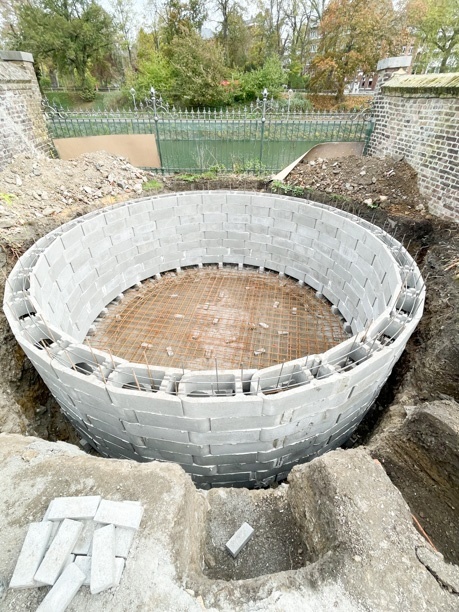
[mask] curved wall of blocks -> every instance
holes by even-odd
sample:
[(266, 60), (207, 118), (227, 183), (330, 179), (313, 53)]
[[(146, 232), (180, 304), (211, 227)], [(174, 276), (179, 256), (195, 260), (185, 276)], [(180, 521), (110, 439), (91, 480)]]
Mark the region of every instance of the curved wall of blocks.
[[(47, 234), (19, 259), (9, 278), (5, 292), (4, 309), (15, 336), (75, 428), (101, 455), (142, 461), (161, 460), (178, 462), (200, 486), (265, 484), (284, 477), (293, 466), (341, 445), (349, 438), (380, 391), (422, 314), (426, 291), (419, 270), (406, 249), (386, 232), (342, 210), (290, 197), (241, 192), (221, 191), (181, 193), (134, 200), (90, 213)], [(277, 271), (310, 286), (332, 303), (334, 311), (342, 315), (353, 337), (326, 352), (260, 370), (218, 372), (219, 394), (214, 395), (215, 372), (194, 371), (132, 363), (82, 344), (96, 318), (103, 314), (107, 303), (122, 299), (124, 291), (149, 278), (170, 270), (207, 264), (250, 266)]]

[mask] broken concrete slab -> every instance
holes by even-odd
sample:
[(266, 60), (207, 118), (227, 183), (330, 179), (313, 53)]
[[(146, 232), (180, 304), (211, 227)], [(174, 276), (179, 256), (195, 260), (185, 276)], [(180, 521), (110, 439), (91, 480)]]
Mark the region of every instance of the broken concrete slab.
[(118, 527), (122, 527), (134, 529), (138, 529), (143, 515), (143, 507), (136, 504), (130, 504), (123, 502), (119, 502), (103, 499), (101, 502), (94, 518), (95, 522), (106, 524), (112, 524)]
[(38, 608), (36, 612), (64, 612), (67, 608), (84, 582), (85, 576), (83, 572), (72, 562), (63, 572), (53, 587), (48, 593)]
[(48, 521), (30, 524), (9, 586), (14, 589), (33, 588), (44, 584), (34, 580), (34, 576), (43, 559), (51, 534), (53, 524)]
[(239, 553), (242, 549), (253, 536), (255, 530), (245, 521), (238, 530), (234, 534), (226, 544), (226, 548), (235, 559)]
[(115, 585), (115, 528), (112, 523), (95, 531), (93, 539), (91, 565), (90, 589), (92, 594), (97, 594)]
[(44, 520), (57, 521), (68, 518), (78, 520), (92, 519), (96, 513), (98, 507), (102, 497), (98, 495), (96, 496), (88, 496), (60, 497), (52, 500), (45, 514)]
[(35, 575), (35, 580), (44, 584), (53, 585), (56, 581), (65, 565), (68, 561), (68, 558), (83, 528), (83, 524), (79, 522), (69, 519), (65, 519), (62, 523), (53, 541), (45, 555)]

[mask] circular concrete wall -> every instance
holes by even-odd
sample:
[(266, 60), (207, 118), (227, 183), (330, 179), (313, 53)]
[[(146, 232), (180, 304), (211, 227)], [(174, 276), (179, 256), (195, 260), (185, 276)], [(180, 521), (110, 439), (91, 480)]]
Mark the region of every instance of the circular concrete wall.
[[(425, 290), (418, 268), (404, 247), (384, 231), (346, 212), (320, 204), (287, 197), (253, 193), (223, 191), (182, 193), (135, 200), (91, 213), (50, 232), (21, 257), (8, 279), (3, 306), (16, 338), (81, 436), (103, 455), (140, 461), (163, 460), (178, 462), (201, 486), (266, 483), (284, 478), (291, 467), (341, 445), (351, 435), (378, 394), (422, 314)], [(260, 370), (193, 371), (131, 363), (82, 343), (97, 317), (103, 316), (110, 301), (123, 299), (123, 292), (144, 280), (168, 271), (211, 263), (273, 270), (310, 286), (332, 303), (332, 308), (343, 317), (353, 337), (322, 354), (312, 355)]]

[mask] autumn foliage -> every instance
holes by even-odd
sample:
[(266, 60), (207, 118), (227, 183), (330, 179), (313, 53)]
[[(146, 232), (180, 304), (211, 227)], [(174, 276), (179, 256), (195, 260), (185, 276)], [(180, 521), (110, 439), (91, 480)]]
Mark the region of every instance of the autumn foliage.
[(397, 44), (401, 28), (397, 15), (393, 8), (391, 0), (332, 0), (324, 12), (320, 28), (321, 37), (317, 54), (312, 63), (312, 83), (316, 88), (336, 91), (337, 100), (342, 100), (346, 82), (353, 79), (357, 71), (373, 72), (379, 59), (391, 54)]

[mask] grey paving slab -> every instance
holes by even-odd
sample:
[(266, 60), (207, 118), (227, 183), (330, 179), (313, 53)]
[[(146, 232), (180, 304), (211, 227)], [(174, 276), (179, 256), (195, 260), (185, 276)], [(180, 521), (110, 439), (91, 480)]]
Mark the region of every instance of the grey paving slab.
[(136, 533), (136, 529), (127, 528), (121, 527), (115, 527), (115, 557), (121, 557), (126, 559), (128, 555), (134, 539)]
[(64, 612), (69, 605), (84, 582), (85, 578), (84, 572), (73, 562), (64, 571), (53, 587), (48, 593), (37, 609), (37, 612)]
[(74, 562), (74, 563), (83, 573), (85, 577), (83, 584), (83, 586), (90, 586), (91, 562), (91, 556), (81, 555), (83, 556), (76, 556)]
[(53, 541), (45, 555), (34, 577), (39, 582), (46, 584), (53, 585), (56, 581), (67, 561), (83, 527), (82, 523), (69, 519), (65, 519), (62, 523)]
[(74, 547), (73, 546), (72, 553), (75, 555), (85, 555), (90, 554), (91, 550), (93, 537), (96, 526), (96, 524), (92, 519), (83, 522), (83, 528)]
[(93, 521), (101, 523), (112, 524), (116, 526), (134, 529), (138, 529), (143, 515), (143, 507), (139, 505), (107, 500), (102, 500)]
[(34, 576), (43, 559), (49, 541), (51, 536), (53, 525), (50, 521), (43, 521), (38, 523), (36, 522), (30, 524), (20, 553), (10, 582), (9, 587), (15, 589), (33, 588), (43, 583), (38, 582), (34, 580)]
[[(97, 594), (115, 585), (115, 548), (116, 544), (115, 537), (115, 527), (112, 523), (95, 531), (93, 541), (91, 564), (90, 585), (91, 594)], [(122, 501), (118, 504), (123, 505)]]

